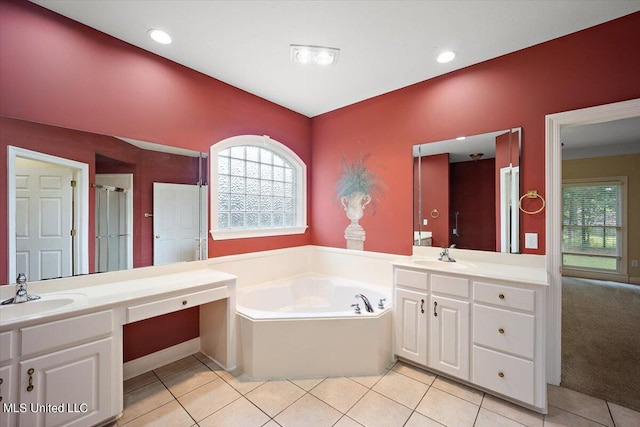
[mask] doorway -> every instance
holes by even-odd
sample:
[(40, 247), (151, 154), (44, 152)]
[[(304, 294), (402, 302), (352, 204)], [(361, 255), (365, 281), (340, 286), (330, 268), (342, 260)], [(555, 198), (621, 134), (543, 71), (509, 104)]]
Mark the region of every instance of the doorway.
[(546, 191), (548, 206), (546, 213), (546, 239), (547, 269), (550, 279), (550, 288), (548, 294), (547, 363), (547, 382), (552, 384), (559, 385), (561, 380), (561, 373), (562, 355), (561, 351), (562, 305), (562, 228), (563, 224), (562, 199), (562, 150), (561, 131), (567, 127), (609, 122), (616, 120), (636, 117), (640, 117), (640, 99), (626, 101), (549, 115), (546, 118)]
[[(83, 163), (67, 159), (8, 145), (8, 216), (8, 242), (9, 265), (7, 283), (12, 283), (17, 276), (19, 267), (30, 271), (28, 280), (38, 280), (66, 275), (85, 274), (89, 271), (88, 252), (88, 165)], [(39, 244), (38, 240), (58, 240), (58, 247), (47, 247)], [(30, 202), (25, 199), (26, 194), (35, 195), (36, 201)], [(23, 164), (22, 172), (31, 170), (30, 175), (19, 174), (21, 161)], [(36, 179), (35, 187), (27, 182)], [(75, 183), (65, 183), (70, 179)]]

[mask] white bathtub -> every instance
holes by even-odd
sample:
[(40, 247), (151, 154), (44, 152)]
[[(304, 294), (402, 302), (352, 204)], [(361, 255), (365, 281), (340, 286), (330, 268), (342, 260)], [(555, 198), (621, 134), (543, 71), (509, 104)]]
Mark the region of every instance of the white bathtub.
[[(307, 274), (296, 277), (237, 290), (237, 309), (239, 333), (239, 368), (252, 378), (268, 379), (273, 378), (300, 378), (334, 376), (364, 376), (379, 374), (392, 359), (391, 326), (392, 316), (391, 309), (392, 305), (390, 289), (368, 285), (361, 282), (314, 274)], [(356, 294), (363, 294), (370, 300), (374, 313), (367, 312), (362, 299), (356, 298)], [(351, 305), (356, 303), (360, 305), (361, 313), (357, 315)], [(378, 308), (379, 301), (384, 298), (385, 309)]]

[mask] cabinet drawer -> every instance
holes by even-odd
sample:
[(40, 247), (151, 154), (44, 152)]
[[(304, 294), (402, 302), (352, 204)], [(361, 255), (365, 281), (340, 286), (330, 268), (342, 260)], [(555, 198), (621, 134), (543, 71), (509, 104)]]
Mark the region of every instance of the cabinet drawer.
[(428, 276), (427, 273), (418, 271), (399, 269), (395, 269), (395, 282), (397, 286), (408, 287), (427, 291)]
[(226, 286), (216, 288), (207, 290), (178, 296), (133, 306), (127, 308), (127, 322), (129, 323), (184, 309), (193, 307), (228, 297), (228, 291)]
[(101, 312), (80, 316), (21, 329), (21, 354), (24, 355), (33, 353), (79, 342), (92, 338), (113, 333), (113, 312), (110, 310)]
[(534, 404), (534, 366), (533, 362), (490, 350), (481, 348), (474, 346), (473, 351), (473, 377), (472, 382), (478, 385), (495, 391), (502, 394), (527, 403)]
[(13, 345), (15, 341), (13, 331), (9, 331), (0, 333), (0, 362), (3, 362), (12, 358), (13, 352)]
[(431, 278), (431, 291), (434, 292), (441, 293), (463, 297), (469, 297), (469, 280), (465, 278), (437, 275), (432, 273)]
[(514, 312), (475, 304), (473, 317), (474, 337), (474, 343), (483, 345), (531, 359), (534, 357), (534, 345), (535, 319), (533, 315)]
[(474, 282), (474, 300), (494, 305), (534, 312), (535, 307), (535, 292), (532, 290), (494, 284), (479, 282)]

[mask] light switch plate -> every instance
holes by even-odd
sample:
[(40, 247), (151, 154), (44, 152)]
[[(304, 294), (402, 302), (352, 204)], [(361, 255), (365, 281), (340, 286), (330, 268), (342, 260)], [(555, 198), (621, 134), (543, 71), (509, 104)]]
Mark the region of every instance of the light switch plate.
[(423, 225), (426, 226), (428, 225), (428, 219), (423, 219)]
[(536, 233), (525, 233), (525, 248), (528, 249), (538, 249), (538, 234)]

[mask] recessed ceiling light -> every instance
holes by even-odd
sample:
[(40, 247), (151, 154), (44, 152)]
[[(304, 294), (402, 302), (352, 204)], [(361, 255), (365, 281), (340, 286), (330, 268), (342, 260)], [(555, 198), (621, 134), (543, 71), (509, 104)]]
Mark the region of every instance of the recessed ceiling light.
[(294, 45), (290, 45), (290, 57), (292, 62), (303, 64), (316, 64), (325, 66), (335, 64), (337, 61), (339, 53), (339, 49), (319, 46)]
[(459, 136), (461, 137), (457, 137), (456, 140), (460, 141), (466, 139), (466, 137), (464, 136)]
[(148, 32), (149, 36), (155, 41), (161, 44), (170, 44), (172, 41), (171, 36), (167, 33), (161, 30), (155, 29), (150, 29)]
[(451, 61), (456, 57), (456, 53), (452, 51), (447, 51), (440, 53), (437, 58), (438, 63), (447, 63)]

